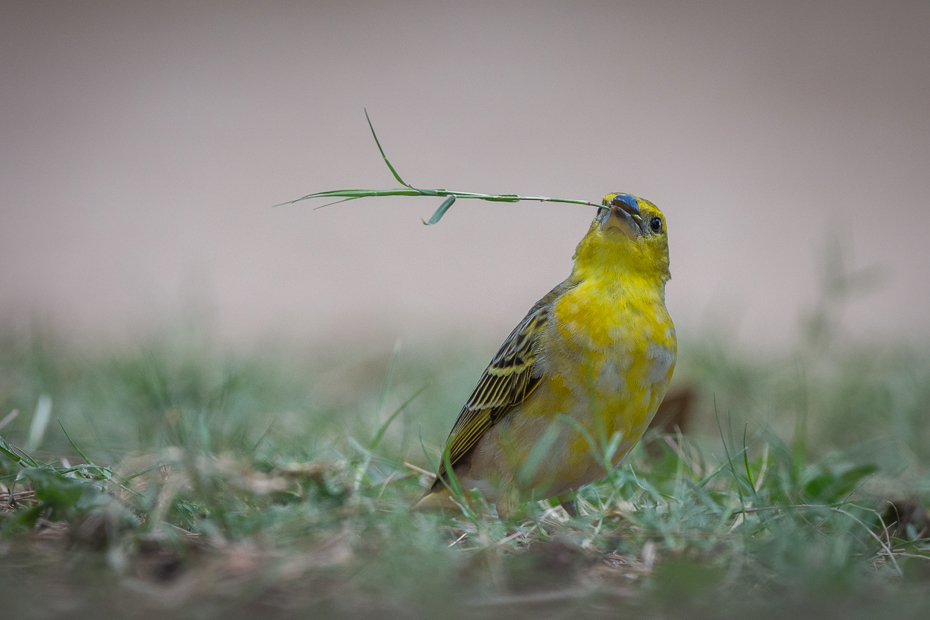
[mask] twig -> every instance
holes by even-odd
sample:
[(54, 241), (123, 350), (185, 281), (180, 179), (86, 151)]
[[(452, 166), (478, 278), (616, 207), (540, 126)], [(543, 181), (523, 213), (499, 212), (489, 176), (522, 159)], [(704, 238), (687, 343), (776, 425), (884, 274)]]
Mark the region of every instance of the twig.
[(407, 462), (404, 462), (403, 465), (408, 468), (413, 470), (423, 475), (425, 475), (435, 479), (437, 477), (436, 474), (423, 469), (411, 464)]
[(527, 535), (537, 528), (537, 524), (535, 524), (525, 531), (518, 530), (497, 542), (496, 545), (503, 545), (515, 539), (520, 537), (527, 538)]
[(467, 532), (463, 532), (463, 533), (460, 537), (450, 544), (449, 543), (448, 548), (455, 546), (458, 542), (462, 541), (466, 537), (468, 533)]

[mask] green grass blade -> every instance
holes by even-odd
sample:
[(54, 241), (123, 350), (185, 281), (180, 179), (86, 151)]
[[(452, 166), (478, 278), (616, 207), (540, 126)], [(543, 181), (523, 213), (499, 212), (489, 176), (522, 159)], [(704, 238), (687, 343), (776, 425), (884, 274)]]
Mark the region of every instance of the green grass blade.
[(434, 225), (439, 222), (439, 221), (456, 200), (456, 195), (451, 195), (444, 201), (429, 220), (424, 222), (425, 225)]
[(427, 386), (424, 385), (398, 407), (379, 428), (369, 445), (368, 450), (373, 451), (380, 442), (390, 425), (405, 408), (425, 390)]
[(734, 457), (730, 455), (726, 439), (723, 432), (716, 406), (716, 400), (715, 398), (714, 411), (720, 438), (724, 448), (727, 461), (732, 474), (740, 502), (741, 509), (744, 514), (746, 509), (742, 489), (742, 482), (738, 475), (733, 461)]
[(14, 462), (24, 467), (28, 465), (34, 467), (38, 465), (34, 462), (30, 463), (23, 457), (16, 453), (15, 448), (9, 444), (0, 435), (0, 454), (2, 454)]
[(65, 428), (61, 420), (58, 420), (60, 426), (68, 441), (75, 450), (87, 464), (96, 466), (84, 453), (74, 442)]
[(372, 135), (384, 161), (397, 181), (402, 185), (409, 187), (411, 186), (403, 180), (387, 158), (374, 129), (366, 108), (364, 110), (367, 122), (368, 122)]
[(334, 190), (312, 193), (296, 199), (280, 203), (274, 206), (290, 205), (304, 200), (322, 198), (339, 198), (341, 199), (315, 208), (320, 208), (360, 198), (394, 196), (415, 196), (448, 197), (426, 224), (436, 224), (457, 199), (474, 199), (495, 202), (516, 202), (525, 201), (575, 204), (600, 208), (601, 204), (583, 200), (554, 198), (542, 196), (526, 196), (515, 194), (489, 194), (472, 192), (452, 191), (441, 189), (423, 189), (417, 188), (404, 181), (387, 157), (373, 127), (370, 117), (365, 108), (365, 116), (380, 154), (394, 177), (404, 188), (385, 190), (353, 189)]

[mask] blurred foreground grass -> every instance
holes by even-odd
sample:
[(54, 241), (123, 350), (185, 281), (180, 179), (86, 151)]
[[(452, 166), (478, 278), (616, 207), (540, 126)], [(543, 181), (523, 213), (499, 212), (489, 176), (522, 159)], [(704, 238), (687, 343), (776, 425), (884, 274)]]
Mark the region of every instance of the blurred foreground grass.
[(930, 353), (897, 343), (871, 346), (820, 346), (767, 357), (749, 356), (717, 340), (683, 343), (675, 384), (696, 394), (680, 435), (652, 431), (627, 462), (606, 480), (578, 492), (582, 516), (572, 520), (559, 508), (535, 504), (521, 527), (509, 529), (486, 511), (469, 518), (407, 512), (428, 480), (413, 467), (430, 470), (460, 405), (492, 352), (446, 345), (408, 350), (346, 353), (269, 347), (247, 353), (223, 351), (198, 331), (181, 330), (134, 345), (91, 351), (43, 334), (0, 337), (0, 588), (4, 617), (121, 616), (221, 617), (339, 615), (358, 617), (668, 617), (783, 617), (818, 614), (829, 617), (923, 617), (930, 608), (930, 534), (925, 507), (930, 499)]

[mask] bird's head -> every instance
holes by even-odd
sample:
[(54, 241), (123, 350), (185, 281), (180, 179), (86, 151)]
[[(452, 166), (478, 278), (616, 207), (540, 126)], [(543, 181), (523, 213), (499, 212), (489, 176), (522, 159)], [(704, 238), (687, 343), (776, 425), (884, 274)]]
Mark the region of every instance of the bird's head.
[(611, 193), (602, 198), (602, 205), (589, 230), (576, 249), (575, 258), (575, 270), (581, 276), (594, 272), (599, 273), (616, 271), (631, 274), (637, 274), (653, 279), (662, 284), (670, 278), (667, 234), (665, 217), (657, 207), (649, 201), (624, 193)]

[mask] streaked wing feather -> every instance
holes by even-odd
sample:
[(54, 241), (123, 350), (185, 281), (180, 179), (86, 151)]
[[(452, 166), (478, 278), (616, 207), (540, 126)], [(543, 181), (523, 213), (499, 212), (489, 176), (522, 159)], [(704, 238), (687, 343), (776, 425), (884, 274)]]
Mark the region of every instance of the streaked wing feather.
[[(538, 342), (540, 334), (548, 319), (548, 314), (554, 300), (572, 286), (566, 280), (538, 301), (507, 338), (484, 372), (473, 392), (463, 407), (447, 441), (449, 461), (453, 467), (473, 448), (484, 434), (518, 404), (524, 401), (538, 385), (541, 379), (541, 374), (537, 365)], [(439, 465), (437, 479), (432, 488), (436, 490), (442, 487), (441, 479), (446, 472), (444, 459)]]

